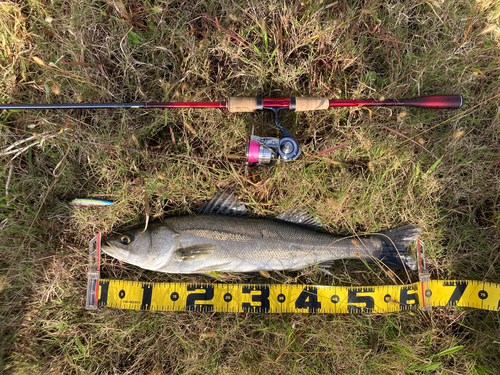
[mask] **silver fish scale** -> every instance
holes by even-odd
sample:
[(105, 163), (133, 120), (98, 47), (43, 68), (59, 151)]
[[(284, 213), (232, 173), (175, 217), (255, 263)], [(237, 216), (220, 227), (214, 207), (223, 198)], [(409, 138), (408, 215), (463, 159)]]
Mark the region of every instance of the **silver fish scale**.
[[(206, 252), (199, 255), (199, 262), (206, 268), (223, 264), (230, 264), (234, 267), (236, 263), (242, 262), (248, 268), (253, 262), (256, 269), (294, 269), (328, 260), (349, 257), (370, 257), (377, 249), (369, 240), (358, 241), (337, 237), (327, 233), (320, 233), (296, 226), (264, 219), (223, 216), (199, 215), (195, 216), (181, 217), (167, 219), (164, 224), (180, 234), (180, 249), (199, 248), (204, 245), (216, 245)], [(193, 256), (189, 262), (195, 263), (197, 259)]]

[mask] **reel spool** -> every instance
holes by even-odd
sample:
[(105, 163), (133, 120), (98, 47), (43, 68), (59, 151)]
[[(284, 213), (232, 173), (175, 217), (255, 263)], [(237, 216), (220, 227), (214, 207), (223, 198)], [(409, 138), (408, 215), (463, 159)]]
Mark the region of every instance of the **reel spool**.
[(264, 137), (260, 137), (252, 135), (247, 145), (245, 152), (247, 159), (247, 163), (257, 163), (257, 165), (270, 166), (274, 165), (277, 161), (279, 156), (278, 152), (279, 142), (279, 138)]

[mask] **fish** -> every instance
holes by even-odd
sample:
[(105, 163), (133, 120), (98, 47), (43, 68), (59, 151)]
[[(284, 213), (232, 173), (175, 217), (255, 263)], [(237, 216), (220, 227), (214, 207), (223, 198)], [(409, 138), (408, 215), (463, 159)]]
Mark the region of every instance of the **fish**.
[(145, 231), (143, 226), (128, 230), (109, 238), (102, 247), (103, 252), (123, 262), (149, 270), (167, 273), (182, 274), (199, 274), (212, 275), (219, 272), (231, 272), (238, 273), (289, 270), (298, 270), (315, 265), (328, 273), (327, 268), (337, 259), (357, 259), (374, 262), (395, 269), (415, 270), (417, 266), (416, 261), (407, 250), (408, 245), (419, 238), (423, 229), (416, 225), (407, 225), (375, 234), (341, 237), (325, 231), (317, 219), (297, 209), (286, 212), (272, 219), (252, 216), (248, 214), (246, 207), (240, 203), (233, 193), (226, 191), (217, 195), (209, 202), (205, 202), (198, 214), (168, 217), (162, 221), (151, 223)]

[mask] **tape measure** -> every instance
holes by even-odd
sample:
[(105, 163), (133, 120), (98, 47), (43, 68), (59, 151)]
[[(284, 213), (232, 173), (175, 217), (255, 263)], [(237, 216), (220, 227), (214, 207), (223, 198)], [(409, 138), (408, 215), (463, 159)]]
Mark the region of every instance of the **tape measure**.
[(262, 313), (383, 313), (418, 309), (422, 307), (423, 295), (431, 298), (433, 306), (452, 306), (471, 307), (488, 310), (500, 311), (500, 284), (475, 281), (430, 281), (427, 289), (423, 290), (420, 282), (407, 285), (356, 287), (270, 284), (225, 284), (203, 283), (157, 283), (100, 279), (98, 285), (98, 293), (97, 306), (136, 310), (177, 311), (257, 312)]
[[(382, 313), (420, 309), (429, 311), (432, 306), (453, 306), (468, 307), (496, 311), (500, 311), (500, 284), (479, 281), (461, 280), (439, 281), (430, 279), (424, 268), (420, 270), (420, 281), (407, 285), (373, 286), (361, 287), (267, 284), (178, 283), (160, 283), (99, 279), (99, 266), (100, 234), (90, 242), (89, 255), (90, 262), (87, 295), (87, 309), (96, 309), (100, 307), (107, 307), (136, 310), (173, 311), (255, 312), (260, 313)], [(419, 243), (418, 247), (419, 259), (421, 251)]]

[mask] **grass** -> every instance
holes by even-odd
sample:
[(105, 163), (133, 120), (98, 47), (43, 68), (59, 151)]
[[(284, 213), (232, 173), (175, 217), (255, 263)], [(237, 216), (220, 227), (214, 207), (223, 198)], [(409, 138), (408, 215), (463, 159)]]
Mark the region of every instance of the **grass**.
[[(318, 217), (334, 233), (373, 232), (408, 223), (422, 224), (432, 278), (499, 281), (499, 113), (500, 52), (498, 27), (500, 6), (496, 1), (412, 2), (393, 1), (213, 2), (97, 2), (78, 0), (71, 2), (44, 2), (34, 1), (0, 3), (0, 99), (31, 103), (186, 101), (219, 101), (231, 96), (362, 98), (394, 98), (455, 93), (464, 95), (467, 105), (458, 111), (429, 111), (412, 108), (347, 108), (282, 115), (282, 123), (295, 134), (305, 154), (314, 155), (332, 146), (347, 145), (328, 155), (247, 171), (240, 162), (227, 159), (228, 155), (240, 155), (253, 126), (257, 135), (277, 135), (267, 114), (231, 114), (217, 110), (89, 110), (0, 113), (0, 151), (21, 140), (25, 150), (1, 157), (1, 315), (0, 368), (7, 373), (298, 373), (386, 373), (498, 374), (500, 325), (499, 313), (457, 308), (435, 308), (431, 313), (415, 312), (361, 316), (330, 316), (138, 312), (103, 309), (91, 313), (84, 310), (88, 242), (98, 231), (105, 233), (145, 221), (147, 200), (152, 217), (193, 213), (218, 191), (231, 187), (256, 215), (270, 216), (300, 206)], [(273, 282), (346, 285), (373, 285), (393, 282), (382, 270), (352, 260), (334, 264), (331, 277), (312, 270), (272, 273)], [(162, 275), (104, 257), (102, 276), (134, 280), (175, 281), (205, 281), (202, 276)], [(110, 198), (117, 203), (106, 208), (69, 207), (66, 202), (78, 196)], [(237, 282), (270, 282), (259, 275), (239, 275)], [(393, 131), (418, 141), (420, 148)]]

